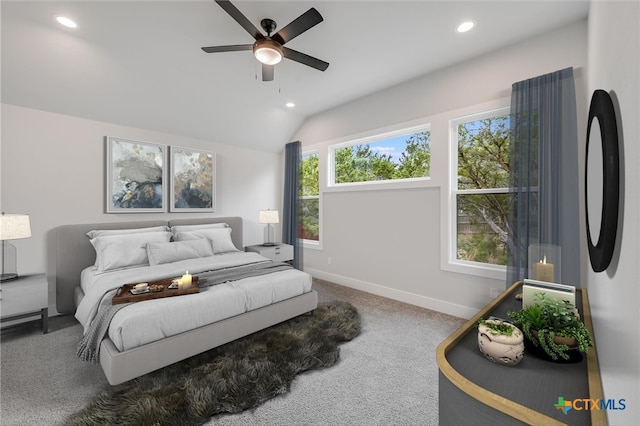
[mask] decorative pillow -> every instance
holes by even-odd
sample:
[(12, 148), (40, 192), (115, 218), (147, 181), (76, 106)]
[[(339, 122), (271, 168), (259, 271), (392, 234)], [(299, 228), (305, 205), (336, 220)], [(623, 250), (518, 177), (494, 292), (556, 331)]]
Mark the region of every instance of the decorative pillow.
[(240, 251), (235, 246), (231, 238), (232, 229), (229, 227), (225, 228), (217, 228), (205, 229), (189, 232), (180, 232), (174, 235), (174, 241), (185, 241), (206, 238), (210, 240), (215, 254)]
[(132, 267), (149, 265), (149, 261), (146, 248), (148, 243), (159, 242), (169, 242), (171, 237), (171, 233), (166, 231), (164, 232), (148, 232), (128, 234), (104, 235), (92, 239), (91, 242), (96, 251), (96, 256), (98, 273), (112, 270)]
[(148, 243), (146, 248), (150, 265), (154, 265), (174, 262), (187, 259), (200, 258), (214, 255), (212, 244), (208, 239), (193, 240), (164, 243)]

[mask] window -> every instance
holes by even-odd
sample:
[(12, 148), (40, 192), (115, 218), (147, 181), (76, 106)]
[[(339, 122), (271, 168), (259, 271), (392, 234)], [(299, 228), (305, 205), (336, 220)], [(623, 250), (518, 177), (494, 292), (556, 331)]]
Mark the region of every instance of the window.
[(300, 220), (298, 232), (298, 237), (308, 243), (319, 243), (319, 209), (319, 156), (317, 152), (303, 154), (301, 161), (301, 177), (300, 200)]
[(452, 185), (452, 205), (451, 214), (454, 215), (451, 240), (453, 261), (462, 263), (471, 262), (487, 267), (502, 268), (506, 265), (508, 233), (507, 226), (509, 188), (509, 157), (510, 137), (508, 108), (451, 120), (451, 144), (455, 151), (453, 158), (456, 166), (451, 169), (457, 172)]
[(429, 126), (421, 126), (350, 142), (330, 147), (331, 171), (330, 186), (351, 185), (356, 184), (396, 180), (417, 179), (428, 179), (430, 172), (431, 144)]

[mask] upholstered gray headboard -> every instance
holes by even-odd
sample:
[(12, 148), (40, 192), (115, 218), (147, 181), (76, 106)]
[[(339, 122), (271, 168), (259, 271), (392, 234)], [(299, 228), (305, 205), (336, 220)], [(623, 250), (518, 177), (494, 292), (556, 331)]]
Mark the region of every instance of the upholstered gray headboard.
[(147, 221), (65, 225), (55, 228), (50, 236), (51, 240), (49, 246), (50, 253), (48, 265), (48, 274), (49, 280), (54, 282), (56, 287), (56, 308), (59, 313), (74, 313), (76, 308), (75, 303), (75, 290), (80, 284), (80, 275), (82, 270), (95, 263), (95, 252), (86, 234), (91, 230), (104, 229), (127, 229), (166, 225), (168, 226), (213, 223), (228, 223), (232, 229), (231, 235), (233, 242), (238, 249), (243, 250), (243, 223), (241, 217), (217, 217), (215, 218), (185, 219), (177, 219), (166, 221), (161, 220)]

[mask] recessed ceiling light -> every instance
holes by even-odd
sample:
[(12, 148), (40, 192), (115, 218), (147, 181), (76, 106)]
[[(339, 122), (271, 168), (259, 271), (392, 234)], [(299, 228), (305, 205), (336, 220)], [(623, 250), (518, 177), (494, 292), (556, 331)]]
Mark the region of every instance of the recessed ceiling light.
[(287, 102), (285, 105), (286, 107), (291, 108), (295, 107), (295, 103), (291, 102)]
[(470, 20), (462, 23), (457, 27), (456, 31), (460, 33), (463, 33), (469, 31), (473, 28), (475, 27), (475, 22)]
[(77, 28), (78, 25), (71, 19), (63, 16), (56, 16), (55, 18), (57, 22), (66, 27), (71, 28)]

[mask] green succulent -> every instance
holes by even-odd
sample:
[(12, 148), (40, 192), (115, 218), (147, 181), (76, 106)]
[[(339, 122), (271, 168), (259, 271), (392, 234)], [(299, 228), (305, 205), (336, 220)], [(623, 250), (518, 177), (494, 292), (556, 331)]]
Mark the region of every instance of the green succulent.
[(487, 327), (490, 333), (496, 335), (501, 335), (512, 336), (514, 329), (510, 323), (502, 321), (490, 322), (482, 318), (477, 321), (476, 326), (477, 328), (481, 324)]
[[(570, 358), (567, 352), (570, 348), (565, 344), (559, 344), (554, 341), (555, 336), (561, 337), (576, 338), (579, 352), (586, 353), (589, 347), (594, 346), (591, 334), (579, 317), (574, 306), (567, 301), (557, 299), (549, 296), (543, 292), (534, 294), (534, 303), (519, 311), (510, 311), (506, 313), (516, 326), (522, 330), (526, 338), (536, 346), (540, 346), (555, 361), (559, 357), (566, 360)], [(536, 331), (537, 337), (532, 331)]]

